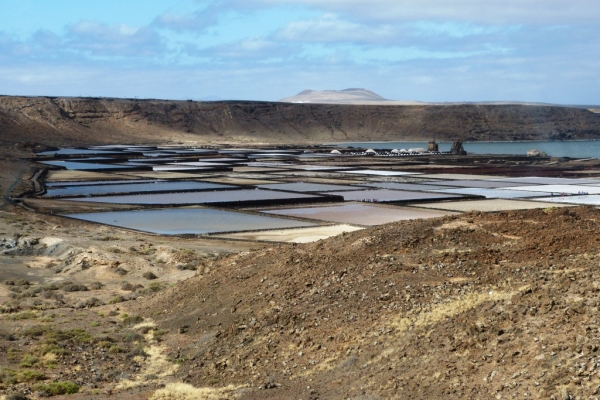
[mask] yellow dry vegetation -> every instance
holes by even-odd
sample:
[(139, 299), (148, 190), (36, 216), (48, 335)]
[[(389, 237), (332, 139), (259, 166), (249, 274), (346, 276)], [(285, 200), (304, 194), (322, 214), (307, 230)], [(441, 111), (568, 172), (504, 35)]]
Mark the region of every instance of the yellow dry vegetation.
[(235, 386), (231, 385), (221, 388), (209, 388), (205, 387), (201, 388), (197, 388), (191, 385), (183, 383), (170, 383), (163, 388), (156, 391), (150, 398), (150, 400), (222, 400), (235, 398), (235, 397), (239, 396), (235, 393), (244, 388), (247, 386)]
[[(116, 388), (119, 389), (125, 389), (139, 386), (148, 383), (145, 379), (146, 376), (155, 376), (158, 378), (162, 378), (174, 375), (180, 365), (174, 364), (167, 359), (165, 355), (165, 348), (162, 346), (150, 346), (143, 349), (148, 355), (138, 375), (137, 375), (130, 380), (124, 380), (119, 383)], [(143, 362), (140, 358), (137, 362)]]
[(484, 302), (502, 300), (510, 298), (514, 295), (526, 289), (528, 287), (522, 287), (515, 291), (506, 292), (508, 291), (493, 290), (489, 292), (476, 292), (468, 293), (456, 300), (444, 303), (437, 306), (426, 309), (414, 316), (403, 317), (395, 319), (391, 321), (391, 326), (395, 327), (401, 333), (406, 331), (411, 328), (415, 329), (422, 328), (433, 325), (442, 320), (467, 311), (478, 306)]

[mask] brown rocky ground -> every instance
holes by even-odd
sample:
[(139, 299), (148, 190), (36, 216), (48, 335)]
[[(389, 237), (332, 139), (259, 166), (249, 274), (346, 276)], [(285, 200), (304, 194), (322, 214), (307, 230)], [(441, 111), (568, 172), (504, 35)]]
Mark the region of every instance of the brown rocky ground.
[(172, 358), (182, 361), (177, 376), (197, 387), (239, 387), (239, 398), (552, 398), (598, 398), (600, 391), (597, 374), (600, 344), (597, 319), (600, 296), (598, 264), (600, 210), (592, 208), (574, 208), (488, 214), (475, 213), (433, 220), (395, 223), (306, 245), (280, 246), (230, 257), (217, 262), (211, 273), (192, 277), (172, 289), (154, 295), (142, 302), (128, 303), (130, 312), (151, 318), (170, 333), (164, 336)]

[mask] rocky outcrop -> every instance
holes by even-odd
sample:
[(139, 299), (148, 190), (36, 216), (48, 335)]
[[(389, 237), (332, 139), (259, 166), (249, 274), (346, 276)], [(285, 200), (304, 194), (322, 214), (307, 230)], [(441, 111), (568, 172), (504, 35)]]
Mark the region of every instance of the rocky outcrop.
[(303, 104), (240, 101), (208, 102), (97, 98), (15, 97), (3, 96), (0, 100), (0, 139), (6, 142), (42, 141), (47, 144), (81, 144), (115, 142), (216, 141), (275, 142), (273, 143), (377, 140), (453, 140), (472, 141), (485, 140), (588, 139), (600, 137), (600, 115), (584, 109), (566, 107), (523, 105), (485, 105), (469, 104), (400, 106), (396, 105), (359, 105)]

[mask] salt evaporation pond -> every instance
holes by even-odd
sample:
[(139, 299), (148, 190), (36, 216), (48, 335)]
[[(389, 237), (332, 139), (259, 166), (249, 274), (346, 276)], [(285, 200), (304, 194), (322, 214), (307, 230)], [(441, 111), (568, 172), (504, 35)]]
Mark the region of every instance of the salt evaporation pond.
[(502, 189), (488, 188), (482, 188), (476, 187), (474, 188), (459, 188), (435, 190), (433, 191), (440, 193), (456, 194), (478, 196), (482, 196), (491, 199), (497, 198), (510, 199), (547, 196), (552, 194), (549, 192), (540, 192), (526, 191)]
[(133, 195), (113, 196), (104, 196), (85, 198), (73, 198), (72, 201), (95, 202), (121, 204), (169, 205), (186, 205), (216, 203), (255, 202), (269, 201), (312, 200), (324, 199), (322, 196), (299, 193), (280, 192), (256, 189), (243, 189), (241, 190), (226, 190), (210, 192), (195, 192)]
[(159, 180), (153, 179), (143, 180), (145, 179), (122, 179), (118, 180), (103, 180), (91, 181), (52, 181), (50, 182), (46, 181), (45, 184), (47, 187), (78, 186), (96, 185), (129, 184), (149, 183), (154, 182), (159, 182)]
[(381, 206), (366, 204), (349, 203), (340, 205), (299, 208), (268, 210), (261, 211), (265, 213), (334, 222), (372, 226), (403, 220), (439, 217), (449, 215), (454, 215), (454, 213), (445, 211), (428, 210), (406, 207), (399, 207)]
[(397, 202), (420, 201), (446, 199), (460, 198), (464, 196), (452, 194), (432, 193), (393, 190), (381, 189), (377, 190), (350, 191), (328, 192), (328, 194), (342, 196), (345, 201), (385, 202)]
[(38, 161), (39, 163), (53, 166), (62, 167), (68, 170), (104, 170), (127, 169), (132, 169), (132, 166), (128, 166), (112, 164), (98, 164), (82, 162), (62, 161)]
[(89, 149), (67, 148), (62, 148), (64, 149), (45, 151), (36, 154), (41, 156), (72, 155), (99, 155), (101, 154), (106, 155), (110, 154), (112, 155), (120, 153), (120, 150), (118, 151)]
[(579, 185), (584, 184), (595, 184), (600, 183), (600, 180), (596, 179), (580, 178), (567, 178), (545, 177), (539, 177), (532, 176), (528, 177), (511, 177), (492, 179), (490, 179), (494, 181), (511, 182), (517, 182), (521, 184), (537, 185), (546, 184), (562, 185), (577, 184)]
[(511, 187), (507, 189), (520, 190), (536, 192), (544, 192), (557, 195), (566, 194), (579, 195), (596, 194), (600, 194), (600, 187), (595, 186), (575, 185), (571, 185), (556, 184), (552, 185), (523, 186), (515, 187)]
[(375, 187), (383, 189), (401, 190), (418, 191), (431, 191), (437, 189), (450, 189), (450, 187), (443, 185), (438, 185), (436, 181), (434, 185), (426, 185), (422, 183), (414, 183), (392, 182), (372, 182), (368, 181), (370, 182), (365, 182), (355, 185), (355, 187)]
[[(498, 188), (520, 186), (512, 182), (497, 180), (443, 180), (445, 181), (429, 182), (424, 182), (423, 185), (439, 185), (440, 183), (446, 186), (460, 187), (471, 188)], [(522, 183), (523, 186), (527, 185), (526, 183)]]
[(356, 186), (330, 184), (298, 182), (296, 183), (285, 183), (273, 184), (259, 185), (260, 188), (274, 190), (279, 190), (297, 192), (318, 192), (320, 191), (325, 192), (330, 191), (353, 190), (357, 190)]
[(589, 205), (596, 206), (600, 206), (600, 195), (575, 195), (571, 196), (567, 196), (549, 197), (537, 199), (537, 200), (542, 201), (554, 203), (566, 204)]
[(366, 169), (364, 170), (360, 170), (344, 171), (344, 173), (361, 174), (367, 175), (384, 176), (393, 176), (412, 175), (416, 175), (420, 173), (412, 172), (393, 171), (379, 170), (372, 170)]
[(318, 224), (276, 217), (265, 216), (229, 211), (209, 209), (155, 209), (153, 210), (141, 210), (72, 214), (64, 215), (71, 218), (159, 234), (169, 235), (186, 234), (201, 234), (221, 232), (229, 232), (255, 230), (291, 228), (316, 226)]
[(163, 181), (152, 183), (107, 184), (103, 185), (76, 186), (62, 187), (48, 190), (46, 197), (84, 196), (109, 194), (114, 193), (131, 193), (154, 192), (167, 192), (186, 191), (203, 190), (226, 189), (232, 189), (237, 188), (234, 186), (207, 182), (193, 181), (173, 181), (169, 182)]

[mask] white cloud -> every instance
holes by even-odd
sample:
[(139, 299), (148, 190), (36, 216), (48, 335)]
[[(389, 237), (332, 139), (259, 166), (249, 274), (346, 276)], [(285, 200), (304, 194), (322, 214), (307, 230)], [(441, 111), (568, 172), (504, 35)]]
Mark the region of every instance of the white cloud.
[(169, 29), (176, 31), (202, 31), (209, 27), (217, 25), (219, 22), (221, 7), (212, 2), (207, 8), (188, 14), (182, 14), (167, 12), (160, 15), (154, 20), (154, 24), (159, 27)]
[(325, 14), (316, 19), (291, 22), (275, 34), (275, 38), (289, 41), (308, 42), (375, 42), (388, 41), (398, 34), (391, 25), (375, 26), (369, 26), (341, 19), (337, 15), (331, 14)]
[(72, 49), (87, 52), (97, 56), (127, 56), (131, 57), (148, 56), (154, 56), (165, 49), (160, 36), (150, 28), (146, 26), (140, 27), (133, 27), (125, 24), (115, 25), (111, 25), (93, 21), (81, 21), (68, 28), (67, 37), (67, 46)]
[[(423, 20), (446, 21), (469, 21), (488, 24), (541, 23), (596, 23), (600, 18), (600, 3), (593, 0), (330, 0), (326, 1), (318, 0), (243, 0), (246, 5), (253, 4), (258, 7), (266, 7), (280, 5), (296, 5), (303, 4), (325, 12), (331, 12), (349, 14), (361, 18), (375, 19), (381, 21), (410, 21)], [(230, 0), (231, 5), (242, 0)]]
[(206, 48), (199, 48), (194, 46), (190, 46), (186, 49), (187, 53), (193, 56), (202, 57), (219, 62), (232, 63), (252, 63), (266, 61), (281, 60), (290, 56), (295, 52), (288, 46), (284, 46), (274, 41), (260, 37), (251, 37), (239, 41), (229, 42), (222, 45), (214, 46)]

